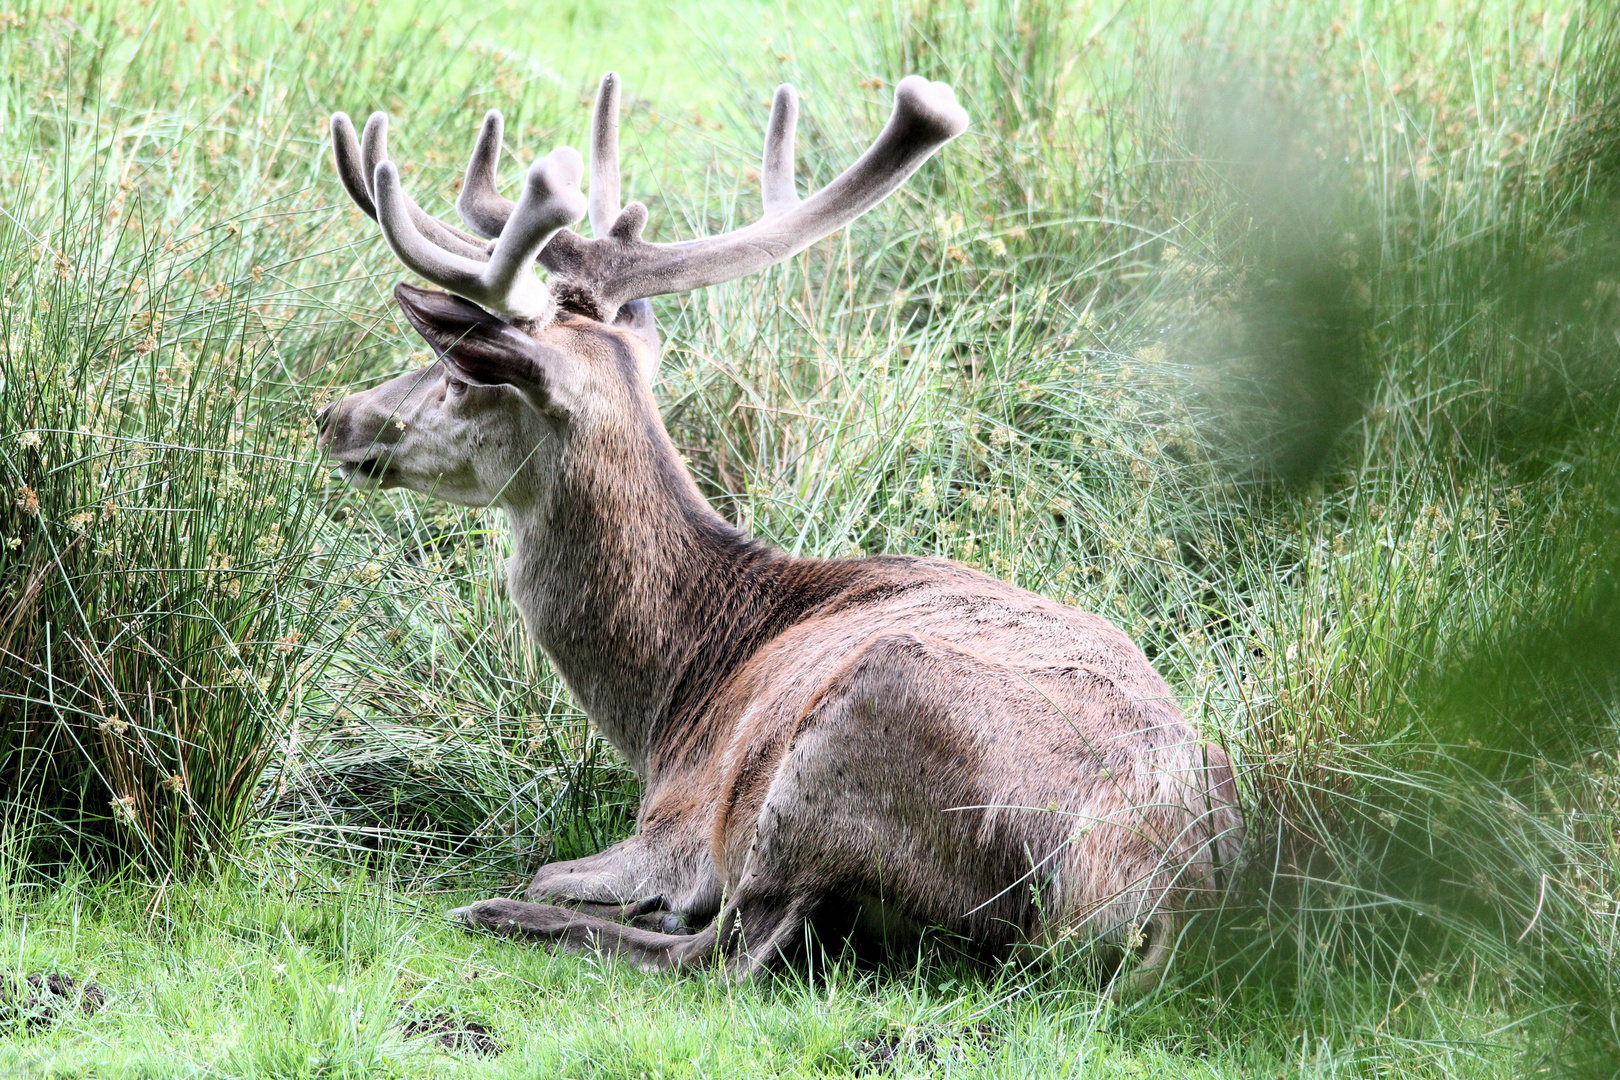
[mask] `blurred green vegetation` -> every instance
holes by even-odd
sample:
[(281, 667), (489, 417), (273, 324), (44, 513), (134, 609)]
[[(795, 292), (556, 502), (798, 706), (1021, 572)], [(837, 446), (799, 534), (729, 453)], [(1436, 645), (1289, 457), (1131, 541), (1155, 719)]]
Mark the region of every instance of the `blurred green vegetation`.
[[(378, 896), (307, 977), (348, 969), (362, 926), (403, 926), (442, 889), (498, 889), (543, 860), (595, 849), (629, 828), (636, 790), (524, 639), (499, 581), (506, 537), (497, 515), (344, 490), (316, 462), (310, 420), (321, 402), (421, 361), (387, 301), (398, 267), (332, 177), (323, 140), (327, 114), (387, 109), (408, 188), (445, 217), (478, 117), (494, 105), (508, 116), (507, 176), (557, 143), (583, 141), (593, 79), (609, 66), (625, 74), (625, 184), (662, 240), (716, 231), (757, 213), (756, 157), (771, 85), (789, 79), (804, 94), (799, 180), (811, 189), (836, 175), (880, 126), (895, 79), (911, 71), (951, 81), (975, 125), (881, 209), (790, 263), (755, 278), (655, 302), (668, 345), (656, 390), (678, 444), (720, 510), (784, 548), (811, 555), (896, 551), (947, 556), (1112, 618), (1144, 645), (1196, 721), (1234, 754), (1255, 832), (1246, 880), (1193, 930), (1165, 992), (1137, 1006), (1104, 1005), (1064, 972), (941, 973), (927, 963), (839, 1002), (836, 988), (684, 989), (510, 950), (487, 963), (546, 967), (536, 1001), (568, 1000), (593, 979), (671, 1019), (658, 1035), (554, 1033), (545, 1053), (604, 1075), (849, 1072), (854, 1058), (754, 1059), (745, 1047), (803, 1039), (848, 1048), (865, 1010), (900, 1024), (984, 1022), (1061, 1049), (915, 1059), (916, 1071), (1195, 1071), (1353, 1075), (1616, 1074), (1620, 1057), (1620, 584), (1620, 40), (1607, 4), (1116, 4), (893, 1), (784, 10), (762, 4), (286, 6), (115, 2), (0, 12), (0, 776), (7, 840), (6, 964), (91, 966), (124, 985), (130, 1006), (15, 1043), (0, 1060), (94, 1074), (122, 1061), (149, 1074), (368, 1075), (433, 1068), (400, 1051), (383, 1011), (492, 945), (434, 939), (441, 970), (420, 984), (405, 950), (369, 973), (364, 1023), (314, 991), (285, 1012), (325, 1058), (293, 1061), (240, 1034), (268, 1017), (245, 982), (198, 1028), (141, 997), (192, 984), (169, 968), (190, 950), (232, 964), (230, 895), (294, 928), (334, 897)], [(774, 1033), (678, 1069), (668, 1063), (734, 1014)], [(164, 1065), (127, 1027), (148, 1014), (186, 1046), (187, 1066)], [(306, 895), (288, 882), (333, 865), (352, 875)], [(145, 945), (103, 963), (104, 942), (126, 933)]]

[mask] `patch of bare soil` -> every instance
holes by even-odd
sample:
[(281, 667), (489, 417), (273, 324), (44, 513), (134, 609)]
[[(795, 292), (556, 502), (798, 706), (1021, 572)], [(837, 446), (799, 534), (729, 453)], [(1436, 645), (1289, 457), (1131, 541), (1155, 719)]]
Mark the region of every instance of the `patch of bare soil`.
[(95, 983), (80, 984), (69, 976), (57, 973), (34, 973), (22, 977), (0, 974), (0, 1034), (49, 1026), (76, 1010), (88, 1016), (99, 1010), (105, 1003), (105, 992)]
[(856, 1065), (878, 1070), (884, 1070), (895, 1066), (904, 1055), (933, 1062), (940, 1058), (946, 1044), (953, 1043), (988, 1048), (1000, 1041), (988, 1024), (978, 1024), (959, 1029), (885, 1031), (856, 1043), (853, 1048)]
[(496, 1038), (494, 1032), (482, 1024), (472, 1021), (460, 1021), (442, 1011), (431, 1017), (409, 1021), (401, 1029), (406, 1038), (431, 1037), (444, 1049), (459, 1053), (486, 1057), (498, 1055), (507, 1048)]

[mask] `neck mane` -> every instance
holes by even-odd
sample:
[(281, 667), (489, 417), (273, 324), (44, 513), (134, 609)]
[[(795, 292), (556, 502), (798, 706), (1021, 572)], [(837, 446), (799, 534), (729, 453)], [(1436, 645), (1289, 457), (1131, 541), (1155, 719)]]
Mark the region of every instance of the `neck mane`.
[(529, 628), (596, 727), (645, 779), (663, 766), (657, 747), (679, 729), (696, 722), (724, 679), (763, 644), (839, 588), (850, 564), (791, 557), (734, 527), (708, 506), (685, 468), (649, 398), (639, 423), (604, 423), (569, 430), (562, 451), (535, 502), (507, 508), (514, 535), (514, 553), (508, 563), (508, 584)]

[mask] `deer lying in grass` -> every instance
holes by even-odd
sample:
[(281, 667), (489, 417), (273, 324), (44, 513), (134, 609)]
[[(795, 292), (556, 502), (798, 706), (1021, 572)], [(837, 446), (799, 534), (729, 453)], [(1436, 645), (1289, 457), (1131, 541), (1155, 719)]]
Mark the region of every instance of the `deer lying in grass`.
[[(1226, 756), (1197, 737), (1143, 653), (1110, 622), (940, 559), (891, 556), (827, 560), (791, 557), (740, 532), (707, 506), (671, 442), (649, 389), (661, 349), (648, 298), (734, 279), (787, 259), (879, 203), (969, 122), (948, 86), (912, 76), (897, 84), (893, 114), (869, 150), (823, 190), (801, 201), (794, 186), (795, 92), (777, 89), (764, 143), (762, 221), (723, 235), (679, 244), (644, 243), (645, 206), (619, 203), (617, 76), (608, 74), (595, 101), (588, 204), (577, 151), (563, 147), (532, 165), (515, 206), (495, 192), (502, 118), (486, 117), (456, 207), (472, 235), (431, 218), (402, 192), (379, 113), (358, 139), (343, 113), (331, 122), (340, 179), (406, 266), (447, 293), (398, 284), (395, 298), (440, 362), (348, 397), (323, 412), (321, 444), (356, 487), (404, 487), (459, 504), (503, 507), (514, 533), (508, 585), (528, 627), (598, 729), (645, 781), (636, 834), (597, 855), (544, 866), (527, 891), (530, 902), (493, 898), (454, 913), (480, 928), (627, 956), (644, 967), (681, 968), (717, 961), (743, 977), (779, 963), (812, 921), (901, 932), (944, 926), (992, 956), (1087, 940), (1115, 959), (1118, 985), (1150, 985), (1166, 960), (1189, 896), (1212, 885), (1235, 854), (1241, 822)], [(587, 213), (595, 240), (567, 228)]]

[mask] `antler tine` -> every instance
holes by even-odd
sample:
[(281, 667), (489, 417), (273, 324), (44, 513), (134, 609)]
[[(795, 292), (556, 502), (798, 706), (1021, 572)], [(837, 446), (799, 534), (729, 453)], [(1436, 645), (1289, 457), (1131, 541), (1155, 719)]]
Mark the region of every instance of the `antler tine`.
[(377, 213), (370, 191), (370, 179), (363, 166), (360, 147), (352, 121), (346, 113), (338, 112), (332, 115), (329, 126), (332, 138), (332, 146), (335, 166), (342, 184), (354, 203), (368, 216), (376, 221)]
[(512, 319), (547, 321), (556, 309), (550, 291), (533, 271), (534, 259), (557, 232), (585, 215), (584, 199), (578, 188), (583, 163), (575, 150), (563, 146), (530, 166), (523, 193), (485, 262), (463, 256), (434, 243), (420, 231), (391, 161), (378, 162), (373, 178), (372, 191), (385, 237), (401, 262), (427, 280)]
[(798, 116), (798, 101), (795, 89), (789, 84), (781, 84), (775, 92), (765, 138), (761, 175), (762, 179), (763, 217), (767, 219), (775, 217), (797, 205), (800, 201), (795, 188), (795, 135)]
[(504, 122), (502, 113), (492, 108), (486, 114), (467, 168), (463, 186), (455, 204), (459, 217), (473, 231), (492, 240), (500, 236), (516, 205), (498, 193), (495, 176), (503, 138)]
[(618, 142), (620, 98), (620, 79), (616, 72), (609, 71), (603, 75), (596, 96), (592, 119), (589, 194), (589, 216), (593, 236), (599, 239), (607, 236), (619, 214), (621, 192)]
[(947, 85), (911, 75), (897, 84), (893, 113), (869, 149), (826, 187), (802, 201), (792, 197), (790, 138), (795, 104), (791, 89), (778, 93), (766, 145), (766, 217), (753, 224), (718, 236), (676, 244), (649, 244), (638, 239), (646, 210), (637, 202), (627, 206), (607, 236), (587, 242), (566, 231), (541, 255), (544, 266), (590, 295), (599, 319), (612, 320), (621, 305), (630, 300), (685, 291), (739, 278), (789, 258), (865, 213), (899, 187), (933, 152), (967, 128), (968, 116)]
[(563, 145), (530, 167), (523, 192), (491, 255), (490, 269), (500, 280), (531, 281), (545, 289), (533, 270), (540, 252), (558, 231), (580, 220), (586, 213), (586, 203), (579, 186), (583, 171), (583, 160), (574, 148)]
[[(387, 116), (375, 111), (368, 119), (357, 145), (352, 122), (345, 113), (334, 113), (331, 123), (334, 156), (341, 182), (359, 208), (374, 220), (379, 218), (374, 178), (377, 165), (387, 159)], [(418, 230), (446, 249), (464, 257), (479, 260), (487, 259), (487, 246), (483, 241), (430, 216), (406, 196), (407, 210)]]

